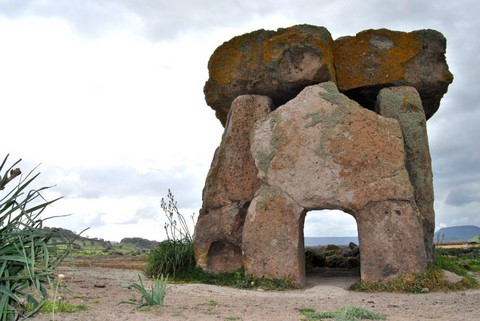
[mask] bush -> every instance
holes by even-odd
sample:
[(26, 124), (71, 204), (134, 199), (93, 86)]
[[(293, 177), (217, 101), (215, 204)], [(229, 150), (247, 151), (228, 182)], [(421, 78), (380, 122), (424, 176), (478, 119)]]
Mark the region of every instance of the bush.
[[(6, 195), (0, 199), (0, 291), (1, 295), (0, 304), (0, 321), (16, 320), (20, 315), (27, 317), (37, 312), (48, 298), (45, 285), (49, 283), (57, 265), (64, 259), (67, 254), (68, 249), (61, 251), (52, 251), (48, 243), (54, 232), (42, 230), (43, 221), (40, 216), (47, 206), (58, 200), (46, 201), (40, 193), (50, 187), (44, 187), (27, 191), (31, 184), (40, 173), (34, 175), (32, 171), (13, 188), (5, 191)], [(0, 166), (0, 171), (3, 175), (0, 179), (0, 190), (5, 190), (6, 185), (21, 173), (20, 169), (14, 167), (22, 160), (18, 161), (4, 172), (4, 168), (9, 155), (7, 155)], [(26, 312), (26, 305), (33, 307)]]
[(185, 219), (178, 209), (177, 204), (171, 191), (169, 190), (167, 195), (168, 203), (162, 197), (161, 206), (169, 222), (165, 224), (167, 239), (159, 244), (158, 247), (150, 251), (145, 269), (145, 273), (150, 276), (155, 276), (166, 275), (174, 278), (180, 275), (186, 274), (195, 267), (193, 244), (193, 239)]
[(188, 241), (167, 240), (162, 242), (161, 242), (157, 248), (150, 251), (145, 269), (145, 273), (150, 276), (170, 275), (174, 278), (183, 274), (188, 273), (195, 264), (193, 252), (193, 243)]

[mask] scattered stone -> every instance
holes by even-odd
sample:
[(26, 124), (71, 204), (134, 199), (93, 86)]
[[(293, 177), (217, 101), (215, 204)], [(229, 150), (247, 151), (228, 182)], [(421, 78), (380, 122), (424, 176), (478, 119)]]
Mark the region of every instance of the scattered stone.
[(460, 276), (450, 271), (444, 270), (442, 270), (444, 276), (447, 282), (454, 284), (455, 284), (459, 283), (463, 281), (463, 277)]
[(471, 267), (469, 263), (465, 261), (459, 261), (458, 264), (467, 270), (471, 270)]
[(330, 244), (326, 246), (326, 250), (329, 251), (340, 251), (341, 249), (338, 245)]

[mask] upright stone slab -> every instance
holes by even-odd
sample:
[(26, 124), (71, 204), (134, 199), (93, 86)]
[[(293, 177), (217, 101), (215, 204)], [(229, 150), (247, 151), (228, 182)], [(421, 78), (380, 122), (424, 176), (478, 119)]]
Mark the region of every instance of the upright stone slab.
[(303, 228), (299, 228), (303, 223), (305, 216), (305, 209), (297, 204), (294, 200), (281, 190), (264, 184), (257, 192), (255, 197), (250, 206), (245, 223), (242, 248), (244, 253), (244, 267), (247, 275), (251, 275), (259, 277), (265, 276), (269, 278), (287, 280), (299, 287), (303, 287), (305, 283), (304, 240)]
[[(246, 273), (260, 277), (289, 278), (299, 286), (304, 286), (304, 253), (302, 237), (305, 214), (308, 210), (338, 209), (353, 215), (357, 221), (360, 243), (362, 280), (378, 280), (398, 277), (402, 274), (422, 272), (427, 268), (422, 224), (405, 164), (403, 139), (400, 126), (396, 120), (383, 117), (362, 107), (339, 92), (333, 82), (306, 87), (298, 96), (256, 123), (252, 134), (251, 149), (258, 171), (258, 176), (263, 182), (248, 210), (243, 235), (243, 250)], [(293, 261), (286, 265), (285, 254)]]
[(385, 280), (390, 280), (406, 274), (423, 273), (427, 267), (427, 262), (421, 218), (414, 201), (397, 199), (371, 202), (356, 213), (361, 255), (361, 279), (366, 281)]
[(373, 110), (379, 90), (386, 87), (405, 85), (415, 87), (421, 96), (426, 117), (428, 119), (438, 110), (441, 99), (446, 92), (453, 79), (445, 59), (446, 41), (444, 37), (440, 32), (433, 30), (421, 30), (408, 33), (384, 29), (363, 31), (352, 37), (342, 37), (335, 40), (335, 64), (338, 86), (341, 91), (365, 107)]
[(406, 167), (408, 171), (411, 182), (414, 188), (415, 200), (421, 214), (423, 225), (425, 240), (425, 247), (429, 261), (433, 261), (433, 240), (435, 224), (434, 201), (433, 178), (430, 153), (429, 148), (426, 120), (422, 105), (421, 99), (416, 89), (412, 87), (392, 87), (381, 90), (377, 98), (376, 109), (378, 113), (386, 117), (397, 119), (401, 126), (405, 144), (406, 158)]
[(243, 226), (248, 206), (253, 198), (255, 191), (260, 187), (260, 181), (257, 177), (257, 170), (250, 152), (249, 135), (255, 121), (267, 115), (274, 106), (270, 98), (263, 96), (246, 95), (239, 97), (233, 101), (220, 146), (216, 151), (208, 174), (203, 192), (203, 203), (195, 230), (194, 248), (197, 265), (211, 272), (230, 272), (242, 267), (242, 255), (241, 250)]
[(278, 29), (277, 31), (259, 30), (235, 37), (218, 47), (208, 61), (209, 78), (205, 85), (204, 91), (207, 104), (216, 111), (216, 116), (224, 126), (231, 103), (237, 96), (247, 94), (259, 94), (271, 97), (277, 106), (284, 103), (293, 98), (306, 86), (330, 80), (335, 82), (335, 73), (333, 57), (333, 39), (326, 28), (309, 25), (298, 25), (283, 29)]

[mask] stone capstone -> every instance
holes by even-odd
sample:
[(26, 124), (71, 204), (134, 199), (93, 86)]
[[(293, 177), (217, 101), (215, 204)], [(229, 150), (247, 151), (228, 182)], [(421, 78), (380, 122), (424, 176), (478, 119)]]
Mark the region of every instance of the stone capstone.
[(261, 182), (257, 177), (258, 172), (250, 152), (250, 144), (249, 137), (255, 121), (267, 115), (273, 108), (273, 104), (270, 98), (264, 96), (244, 95), (236, 98), (232, 104), (220, 146), (216, 150), (203, 192), (203, 201), (195, 231), (194, 250), (197, 264), (203, 268), (212, 272), (221, 271), (232, 271), (242, 267), (242, 258), (241, 249), (243, 225), (247, 210), (255, 192), (260, 186)]
[(271, 97), (278, 107), (293, 98), (306, 86), (328, 81), (336, 82), (340, 91), (366, 108), (373, 110), (378, 92), (383, 88), (397, 86), (412, 86), (419, 92), (427, 120), (438, 110), (440, 101), (453, 79), (445, 59), (446, 40), (440, 32), (433, 30), (420, 30), (407, 33), (385, 29), (363, 31), (354, 36), (340, 37), (334, 41), (326, 28), (309, 25), (298, 25), (276, 31), (260, 30), (235, 37), (219, 46), (212, 55), (208, 63), (209, 77), (204, 88), (206, 102), (216, 113), (217, 117), (224, 126), (231, 102), (239, 95), (250, 94), (259, 94)]
[(446, 40), (440, 32), (433, 30), (421, 30), (408, 33), (384, 29), (363, 31), (354, 36), (342, 37), (335, 40), (335, 66), (339, 90), (365, 107), (373, 110), (379, 90), (386, 87), (399, 86), (412, 86), (418, 91), (422, 100), (425, 113), (427, 120), (438, 110), (441, 98), (447, 91), (449, 85), (453, 80), (453, 76), (450, 72), (445, 58)]
[(335, 81), (335, 75), (333, 55), (333, 40), (328, 30), (323, 27), (307, 25), (297, 25), (289, 28), (274, 31), (260, 30), (232, 38), (217, 48), (208, 62), (209, 78), (205, 85), (204, 91), (207, 103), (216, 111), (217, 118), (225, 125), (227, 115), (232, 101), (239, 95), (254, 94), (270, 96), (277, 106), (284, 103), (293, 98), (306, 86), (330, 80)]

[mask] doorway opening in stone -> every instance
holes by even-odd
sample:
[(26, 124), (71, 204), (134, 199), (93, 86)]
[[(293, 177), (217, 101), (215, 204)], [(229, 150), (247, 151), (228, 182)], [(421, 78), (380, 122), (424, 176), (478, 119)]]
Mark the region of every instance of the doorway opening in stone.
[(306, 213), (304, 228), (305, 264), (307, 277), (311, 277), (320, 276), (324, 277), (339, 276), (360, 277), (360, 252), (357, 223), (353, 216), (340, 210), (313, 210)]

